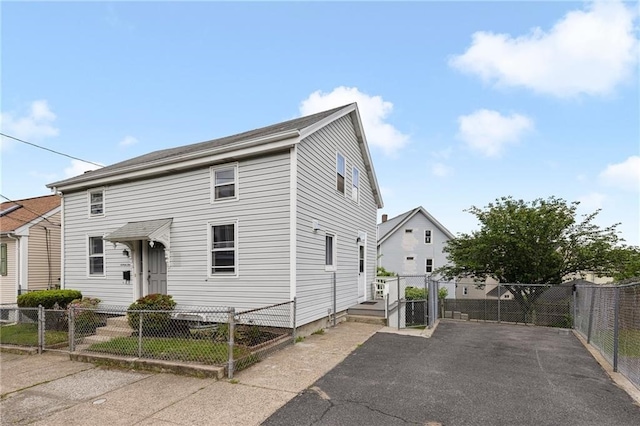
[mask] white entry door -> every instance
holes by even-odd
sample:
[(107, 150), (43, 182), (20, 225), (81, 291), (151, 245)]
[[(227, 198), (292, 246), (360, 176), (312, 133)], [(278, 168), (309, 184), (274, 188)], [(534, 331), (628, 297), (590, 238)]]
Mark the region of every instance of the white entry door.
[(149, 294), (154, 294), (158, 293), (163, 294), (167, 294), (167, 272), (164, 246), (157, 242), (154, 246), (149, 248), (149, 269), (148, 273), (149, 287)]
[(365, 301), (366, 270), (366, 266), (365, 262), (366, 258), (365, 241), (359, 240), (358, 243), (358, 301), (361, 302)]

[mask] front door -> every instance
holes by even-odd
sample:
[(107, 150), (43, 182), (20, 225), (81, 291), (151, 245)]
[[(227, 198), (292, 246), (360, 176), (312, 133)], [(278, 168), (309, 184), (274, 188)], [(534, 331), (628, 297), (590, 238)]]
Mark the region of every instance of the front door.
[(366, 271), (365, 259), (366, 259), (365, 252), (366, 254), (365, 246), (365, 242), (359, 239), (358, 244), (358, 301), (362, 303), (365, 299)]
[(167, 294), (167, 272), (164, 246), (160, 243), (155, 243), (154, 246), (149, 248), (149, 269), (148, 273), (149, 287), (149, 294), (154, 294), (158, 293), (163, 294)]

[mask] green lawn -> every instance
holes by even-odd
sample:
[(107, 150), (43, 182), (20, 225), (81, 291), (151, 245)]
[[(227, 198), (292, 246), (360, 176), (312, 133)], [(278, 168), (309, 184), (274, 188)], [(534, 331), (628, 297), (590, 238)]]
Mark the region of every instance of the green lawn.
[[(640, 330), (632, 329), (619, 330), (619, 335), (618, 350), (619, 356), (632, 357), (640, 357)], [(594, 331), (591, 340), (597, 346), (604, 347), (607, 352), (613, 354), (613, 338), (614, 334), (613, 330), (600, 330), (598, 331)]]
[[(24, 346), (38, 346), (38, 329), (37, 324), (13, 324), (9, 325), (4, 325), (0, 327), (0, 343), (5, 344), (10, 344)], [(45, 345), (47, 346), (67, 342), (68, 340), (68, 333), (65, 331), (45, 331)]]
[[(228, 360), (228, 345), (224, 343), (215, 343), (210, 341), (172, 338), (143, 338), (142, 347), (142, 357), (180, 361), (191, 361), (209, 364), (225, 364)], [(138, 337), (119, 337), (106, 342), (97, 343), (90, 346), (87, 350), (124, 356), (138, 356)], [(234, 351), (234, 358), (242, 357), (250, 353), (246, 348), (235, 346)]]

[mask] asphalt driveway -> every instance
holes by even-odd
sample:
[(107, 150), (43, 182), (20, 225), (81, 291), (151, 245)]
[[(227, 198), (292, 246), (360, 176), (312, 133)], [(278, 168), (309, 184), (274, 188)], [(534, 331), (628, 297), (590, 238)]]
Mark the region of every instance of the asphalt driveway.
[(442, 321), (430, 339), (383, 333), (376, 334), (353, 352), (340, 364), (268, 418), (263, 425), (402, 425), (409, 424), (454, 426), (459, 425), (595, 425), (640, 426), (640, 408), (629, 395), (617, 387), (573, 334), (565, 330), (508, 325)]

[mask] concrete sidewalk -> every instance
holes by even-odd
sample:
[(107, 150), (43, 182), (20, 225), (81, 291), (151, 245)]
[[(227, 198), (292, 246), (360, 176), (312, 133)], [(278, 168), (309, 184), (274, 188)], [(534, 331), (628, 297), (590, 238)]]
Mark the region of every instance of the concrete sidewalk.
[(233, 381), (195, 378), (166, 374), (109, 369), (70, 360), (67, 354), (20, 355), (0, 353), (0, 408), (1, 424), (74, 425), (258, 425), (278, 409), (337, 365), (355, 349), (379, 330), (382, 326), (348, 322), (326, 330), (324, 334), (307, 336), (303, 341), (282, 350), (246, 370), (237, 373)]

